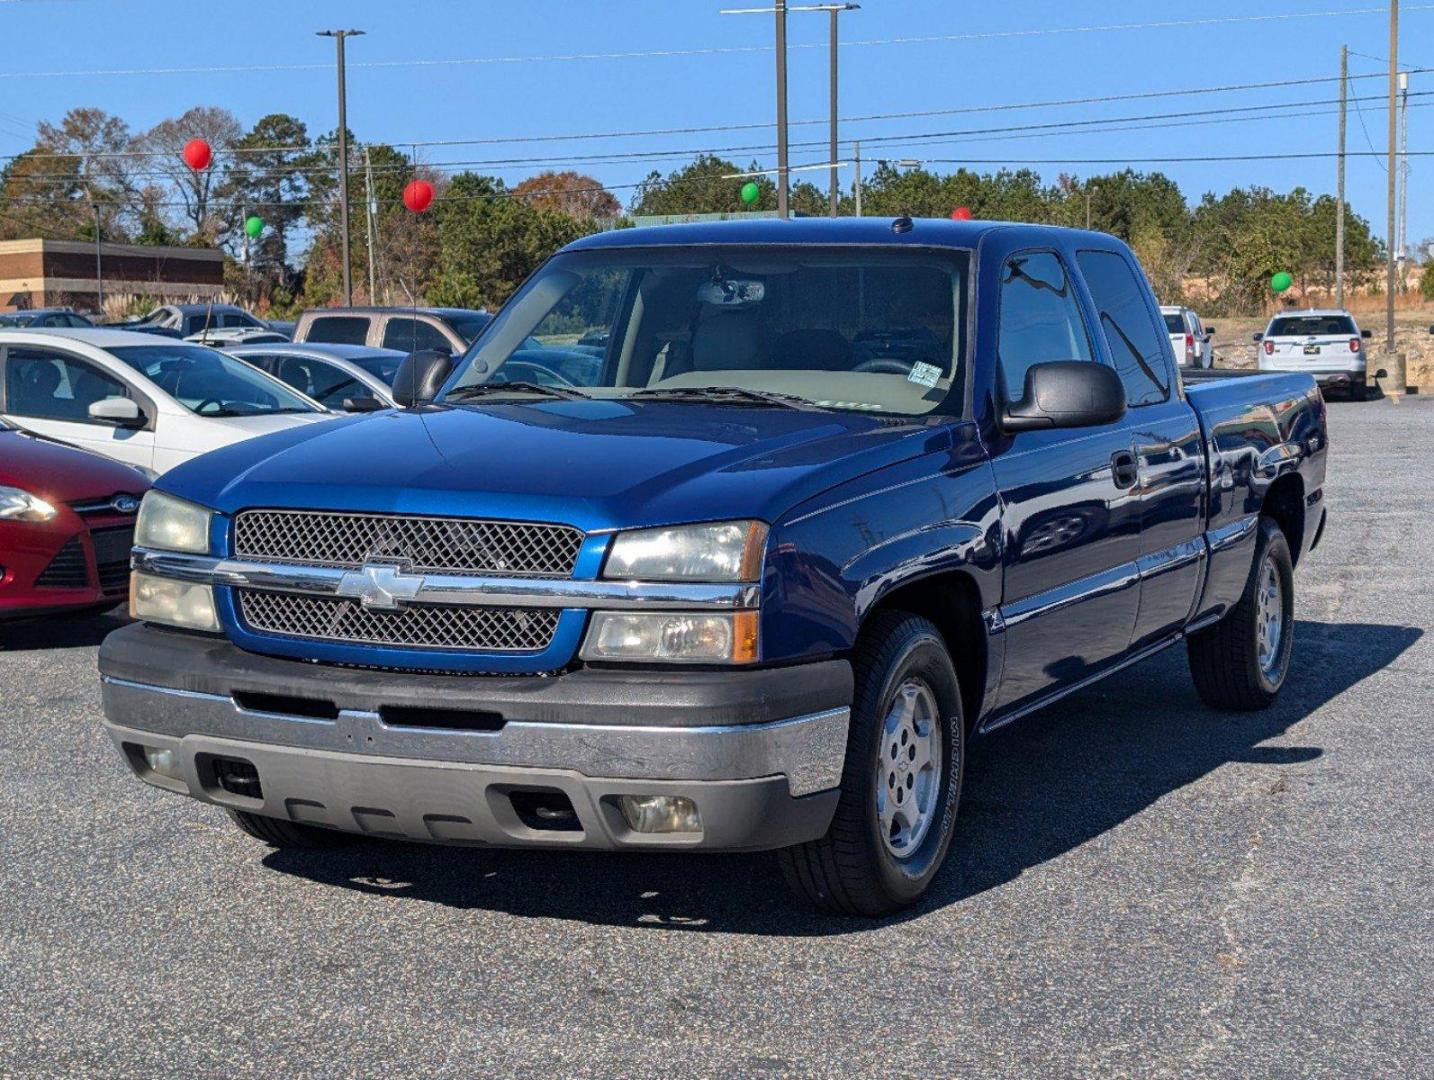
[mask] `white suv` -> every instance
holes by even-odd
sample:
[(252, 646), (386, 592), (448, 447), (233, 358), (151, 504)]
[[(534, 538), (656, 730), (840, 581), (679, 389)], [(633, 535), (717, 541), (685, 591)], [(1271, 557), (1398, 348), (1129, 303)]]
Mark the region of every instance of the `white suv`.
[(1199, 317), (1193, 310), (1180, 306), (1162, 306), (1160, 310), (1165, 322), (1177, 364), (1180, 368), (1195, 368), (1208, 369), (1213, 367), (1213, 347), (1211, 343), (1216, 328), (1203, 326)]
[(1370, 331), (1361, 331), (1349, 311), (1337, 309), (1312, 309), (1275, 315), (1263, 333), (1256, 333), (1258, 369), (1263, 372), (1302, 371), (1313, 375), (1322, 388), (1335, 387), (1347, 389), (1357, 401), (1368, 397), (1366, 359), (1363, 341), (1372, 337)]

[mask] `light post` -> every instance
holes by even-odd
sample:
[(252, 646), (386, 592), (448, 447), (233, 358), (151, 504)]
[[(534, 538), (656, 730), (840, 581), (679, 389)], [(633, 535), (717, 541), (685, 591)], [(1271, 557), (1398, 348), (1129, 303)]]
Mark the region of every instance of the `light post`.
[(842, 12), (857, 10), (861, 7), (856, 3), (834, 3), (792, 10), (826, 10), (830, 16), (829, 53), (829, 79), (830, 83), (829, 122), (829, 154), (830, 170), (829, 217), (838, 217), (839, 198), (838, 159), (838, 99), (839, 17)]
[(345, 55), (345, 42), (347, 38), (365, 34), (361, 29), (319, 31), (316, 36), (331, 37), (336, 41), (338, 97), (338, 133), (342, 278), (346, 306), (352, 306), (353, 301), (352, 290), (349, 226)]
[(789, 217), (789, 177), (786, 62), (786, 16), (788, 12), (828, 12), (830, 21), (829, 62), (830, 128), (829, 151), (829, 215), (837, 217), (839, 200), (838, 125), (838, 90), (839, 16), (842, 12), (858, 10), (861, 4), (851, 2), (791, 5), (782, 0), (775, 0), (775, 6), (768, 8), (723, 9), (720, 13), (726, 15), (749, 14), (774, 14), (776, 18), (777, 144), (778, 163), (777, 174), (778, 217)]

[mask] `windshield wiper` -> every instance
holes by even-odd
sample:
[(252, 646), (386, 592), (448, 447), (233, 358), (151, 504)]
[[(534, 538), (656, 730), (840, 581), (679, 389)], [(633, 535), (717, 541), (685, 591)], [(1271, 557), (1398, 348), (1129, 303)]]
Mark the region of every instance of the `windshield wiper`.
[(455, 388), (446, 395), (444, 400), (454, 401), (485, 396), (495, 396), (507, 393), (519, 393), (564, 400), (586, 400), (590, 396), (574, 388), (553, 386), (521, 381), (512, 381), (504, 383), (483, 383)]
[(802, 410), (821, 411), (819, 406), (804, 398), (779, 392), (758, 390), (735, 386), (717, 386), (697, 387), (675, 386), (649, 388), (635, 392), (631, 397), (644, 399), (699, 402), (703, 401), (736, 404), (765, 405)]

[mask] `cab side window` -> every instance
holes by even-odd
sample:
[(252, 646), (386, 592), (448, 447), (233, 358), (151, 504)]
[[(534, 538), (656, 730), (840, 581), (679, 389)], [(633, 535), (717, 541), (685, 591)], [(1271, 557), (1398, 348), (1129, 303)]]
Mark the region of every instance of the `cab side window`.
[(1008, 258), (1002, 270), (998, 351), (1005, 400), (1016, 401), (1023, 396), (1027, 371), (1034, 365), (1047, 362), (1092, 359), (1089, 337), (1067, 273), (1059, 258), (1053, 252), (1025, 252)]
[(1076, 257), (1100, 316), (1100, 322), (1116, 369), (1125, 387), (1128, 407), (1138, 407), (1162, 402), (1168, 399), (1173, 380), (1169, 357), (1168, 336), (1156, 323), (1147, 301), (1147, 290), (1128, 261), (1116, 252), (1082, 251)]
[(89, 423), (88, 407), (105, 398), (129, 396), (125, 384), (86, 363), (65, 355), (44, 350), (10, 348), (7, 355), (6, 372), (6, 411), (15, 416)]
[(381, 347), (407, 352), (432, 349), (453, 352), (453, 346), (439, 329), (421, 320), (405, 317), (389, 318), (385, 328)]

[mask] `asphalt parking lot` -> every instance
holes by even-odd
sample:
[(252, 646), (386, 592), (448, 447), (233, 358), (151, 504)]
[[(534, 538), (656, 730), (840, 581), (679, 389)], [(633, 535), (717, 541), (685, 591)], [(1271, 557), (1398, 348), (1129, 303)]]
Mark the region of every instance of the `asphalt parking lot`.
[(135, 782), (100, 729), (95, 647), (118, 618), (0, 626), (0, 1075), (20, 1077), (679, 1076), (1434, 1076), (1434, 584), (1428, 567), (1434, 526), (1434, 400), (1331, 404), (1330, 526), (1320, 548), (1300, 568), (1294, 669), (1277, 708), (1248, 716), (1216, 715), (1200, 706), (1176, 649), (974, 746), (955, 851), (929, 900), (904, 918), (875, 924), (821, 917), (793, 905), (768, 858), (563, 855), (375, 845), (321, 855), (276, 852), (242, 834), (219, 812)]

